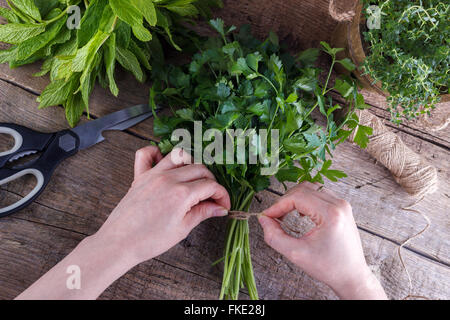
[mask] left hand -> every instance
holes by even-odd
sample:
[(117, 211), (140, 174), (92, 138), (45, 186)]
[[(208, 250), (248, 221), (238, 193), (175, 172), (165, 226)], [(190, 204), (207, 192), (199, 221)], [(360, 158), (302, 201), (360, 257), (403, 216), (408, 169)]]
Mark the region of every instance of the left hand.
[[(226, 216), (230, 207), (230, 198), (225, 188), (217, 183), (213, 175), (204, 165), (196, 164), (190, 164), (192, 160), (190, 155), (180, 149), (176, 149), (170, 154), (164, 158), (157, 147), (148, 147), (138, 151), (136, 155), (135, 168), (135, 179), (128, 193), (112, 213), (109, 218), (95, 236), (103, 239), (107, 238), (123, 250), (131, 252), (135, 263), (140, 263), (162, 254), (182, 240), (201, 222), (211, 217)], [(177, 156), (181, 163), (172, 162)]]
[[(126, 272), (138, 264), (164, 253), (183, 239), (200, 223), (207, 218), (227, 215), (231, 203), (227, 190), (216, 182), (212, 173), (203, 165), (191, 164), (191, 157), (179, 149), (175, 149), (172, 154), (164, 158), (157, 147), (149, 147), (137, 151), (135, 165), (135, 179), (129, 191), (97, 233), (84, 239), (71, 253), (17, 298), (24, 299), (95, 299), (109, 286)], [(80, 290), (71, 290), (67, 288), (68, 267), (78, 266), (82, 283)]]

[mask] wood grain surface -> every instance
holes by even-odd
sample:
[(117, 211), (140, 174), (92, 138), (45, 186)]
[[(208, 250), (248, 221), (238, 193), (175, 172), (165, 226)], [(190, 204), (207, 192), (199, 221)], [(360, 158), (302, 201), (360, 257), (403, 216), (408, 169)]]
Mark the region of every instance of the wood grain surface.
[[(35, 281), (72, 250), (83, 238), (96, 232), (127, 191), (132, 181), (134, 153), (155, 138), (152, 132), (152, 120), (150, 119), (125, 132), (107, 132), (105, 142), (82, 152), (62, 164), (57, 170), (47, 189), (34, 204), (17, 214), (0, 220), (0, 299), (12, 299)], [(380, 279), (390, 298), (399, 299), (408, 293), (408, 282), (395, 250), (400, 243), (423, 228), (425, 220), (419, 215), (401, 209), (414, 201), (396, 184), (388, 171), (376, 162), (364, 151), (349, 143), (343, 143), (335, 153), (334, 167), (346, 171), (349, 177), (337, 183), (327, 182), (326, 186), (351, 203), (359, 227), (367, 261)], [(115, 283), (102, 295), (101, 299), (215, 299), (219, 294), (222, 270), (220, 266), (211, 266), (222, 254), (226, 219), (215, 219), (204, 223), (194, 230), (188, 238), (163, 255), (133, 269)], [(450, 299), (450, 170), (449, 165), (450, 127), (442, 132), (427, 132), (413, 122), (397, 127), (386, 122), (408, 145), (438, 168), (440, 187), (436, 193), (425, 198), (416, 208), (431, 218), (432, 226), (428, 232), (410, 243), (404, 250), (404, 258), (413, 279), (414, 294), (440, 299)], [(226, 8), (216, 13), (231, 24), (251, 23), (257, 35), (264, 36), (268, 31), (266, 26), (270, 24), (284, 42), (299, 50), (318, 45), (321, 40), (329, 41), (336, 24), (328, 14), (328, 0), (285, 0), (233, 1), (227, 0)], [(6, 65), (0, 65), (0, 122), (13, 122), (46, 132), (50, 132), (67, 128), (63, 109), (59, 107), (37, 110), (36, 97), (48, 83), (48, 78), (35, 78), (31, 75), (39, 69), (39, 63), (12, 70)], [(262, 230), (255, 220), (251, 220), (251, 244), (257, 284), (262, 299), (337, 299), (335, 295), (327, 286), (312, 279), (266, 245), (263, 240)], [(117, 99), (101, 88), (96, 88), (91, 99), (91, 117), (96, 118), (130, 105), (147, 102), (149, 84), (139, 84), (124, 72), (118, 72), (118, 81), (121, 92)], [(0, 204), (12, 203), (29, 193), (32, 180), (0, 187)], [(269, 206), (284, 192), (284, 188), (274, 181), (270, 190), (257, 195), (259, 200), (254, 202), (252, 211), (260, 211)], [(387, 120), (384, 97), (365, 94), (374, 113)], [(0, 0), (0, 5), (5, 7), (5, 0)], [(324, 57), (320, 63), (328, 64)], [(240, 297), (248, 298), (244, 291)]]

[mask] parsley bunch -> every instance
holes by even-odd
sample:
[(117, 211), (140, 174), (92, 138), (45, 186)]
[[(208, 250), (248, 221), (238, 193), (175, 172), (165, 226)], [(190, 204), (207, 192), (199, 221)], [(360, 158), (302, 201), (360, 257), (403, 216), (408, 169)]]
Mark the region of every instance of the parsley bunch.
[(429, 0), (365, 0), (366, 7), (370, 5), (378, 5), (381, 9), (381, 28), (367, 31), (363, 34), (370, 47), (364, 66), (366, 74), (381, 82), (384, 90), (389, 92), (390, 109), (394, 122), (400, 123), (402, 117), (410, 119), (431, 110), (440, 99), (441, 94), (449, 93), (450, 37), (450, 5), (449, 1)]
[[(290, 181), (294, 182), (309, 181), (323, 183), (323, 177), (335, 181), (346, 176), (343, 172), (331, 169), (331, 151), (357, 129), (356, 139), (362, 147), (366, 146), (371, 128), (359, 126), (355, 110), (367, 107), (354, 82), (348, 78), (337, 79), (335, 87), (328, 88), (331, 73), (335, 63), (339, 63), (353, 71), (354, 67), (348, 59), (336, 61), (336, 54), (343, 49), (334, 49), (324, 42), (322, 48), (332, 59), (326, 83), (322, 84), (318, 81), (321, 70), (314, 66), (320, 50), (310, 49), (294, 56), (280, 47), (277, 36), (273, 33), (264, 41), (253, 38), (248, 26), (241, 27), (240, 32), (235, 32), (235, 27), (226, 28), (222, 20), (210, 20), (211, 26), (219, 33), (219, 37), (205, 39), (197, 43), (199, 50), (193, 57), (190, 64), (179, 66), (165, 66), (164, 72), (158, 72), (151, 90), (150, 104), (155, 108), (160, 103), (174, 107), (172, 116), (158, 116), (155, 111), (154, 133), (163, 138), (159, 145), (163, 153), (169, 153), (176, 143), (172, 138), (172, 132), (180, 127), (193, 133), (194, 121), (202, 121), (204, 131), (215, 128), (225, 136), (230, 136), (231, 129), (254, 129), (253, 139), (242, 136), (235, 137), (245, 139), (246, 152), (238, 151), (236, 143), (234, 153), (238, 159), (236, 164), (226, 164), (226, 152), (214, 155), (216, 162), (205, 163), (218, 180), (230, 193), (232, 210), (248, 211), (255, 194), (267, 188), (270, 184), (269, 176), (261, 175), (261, 168), (268, 167), (266, 163), (250, 164), (250, 152), (261, 153), (259, 129), (279, 129), (279, 164), (273, 173), (280, 182)], [(258, 299), (250, 254), (248, 221), (229, 220), (223, 261), (224, 265), (223, 283), (220, 298), (237, 299), (241, 288), (246, 285), (251, 299)], [(343, 117), (337, 119), (333, 112), (342, 107), (333, 103), (332, 99), (328, 94), (332, 89), (340, 92), (348, 104)], [(327, 122), (324, 128), (316, 124), (310, 113), (317, 109)], [(267, 159), (272, 157), (270, 144), (267, 148)], [(203, 142), (202, 148), (206, 148), (211, 142)], [(191, 144), (192, 151), (199, 147)]]
[[(179, 51), (176, 36), (186, 32), (180, 23), (199, 15), (206, 16), (210, 14), (209, 7), (221, 6), (221, 0), (46, 0), (7, 0), (10, 9), (0, 8), (0, 15), (6, 18), (8, 23), (0, 26), (0, 41), (12, 44), (9, 49), (0, 51), (0, 63), (9, 62), (11, 69), (43, 59), (42, 71), (35, 76), (42, 76), (49, 73), (51, 81), (38, 99), (40, 108), (58, 105), (64, 106), (69, 124), (74, 127), (85, 110), (89, 113), (89, 97), (97, 80), (104, 87), (108, 87), (115, 96), (120, 92), (113, 77), (117, 62), (136, 77), (141, 82), (145, 81), (146, 75), (145, 70), (152, 70), (151, 61), (162, 63), (164, 56), (161, 40), (165, 40)], [(82, 18), (77, 30), (69, 28), (67, 22), (74, 18), (72, 5), (78, 5)]]

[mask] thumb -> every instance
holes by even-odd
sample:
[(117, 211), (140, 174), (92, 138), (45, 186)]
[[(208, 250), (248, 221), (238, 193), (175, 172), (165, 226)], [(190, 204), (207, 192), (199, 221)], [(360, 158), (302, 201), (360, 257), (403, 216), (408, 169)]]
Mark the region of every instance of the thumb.
[(278, 222), (271, 218), (263, 215), (258, 219), (263, 229), (264, 233), (264, 239), (267, 244), (275, 250), (285, 256), (292, 261), (295, 258), (296, 260), (300, 257), (292, 257), (292, 252), (297, 252), (301, 250), (300, 248), (302, 240), (292, 237), (285, 233)]
[(195, 206), (186, 214), (185, 219), (186, 224), (187, 223), (188, 227), (192, 229), (199, 225), (202, 222), (207, 219), (214, 217), (222, 217), (228, 215), (228, 210), (214, 202), (210, 201), (204, 201)]

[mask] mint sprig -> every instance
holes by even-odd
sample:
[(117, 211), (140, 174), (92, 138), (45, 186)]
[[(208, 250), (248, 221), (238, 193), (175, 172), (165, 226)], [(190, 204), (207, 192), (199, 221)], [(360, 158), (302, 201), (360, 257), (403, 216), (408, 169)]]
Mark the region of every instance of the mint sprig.
[[(208, 16), (211, 7), (221, 6), (221, 0), (93, 0), (87, 1), (63, 0), (59, 1), (9, 0), (10, 9), (1, 8), (0, 14), (8, 20), (8, 24), (0, 25), (0, 41), (12, 44), (9, 49), (0, 51), (0, 63), (8, 63), (13, 68), (42, 60), (42, 69), (36, 76), (50, 75), (51, 82), (38, 99), (40, 109), (57, 105), (64, 106), (69, 124), (75, 127), (84, 111), (89, 115), (89, 97), (97, 81), (104, 87), (109, 87), (113, 95), (117, 96), (120, 92), (113, 77), (117, 63), (134, 75), (138, 81), (144, 82), (153, 65), (161, 65), (165, 55), (161, 43), (165, 41), (179, 51), (191, 36), (182, 23), (200, 15)], [(73, 5), (78, 5), (82, 15), (79, 29), (68, 29), (67, 22), (69, 15), (69, 8)]]

